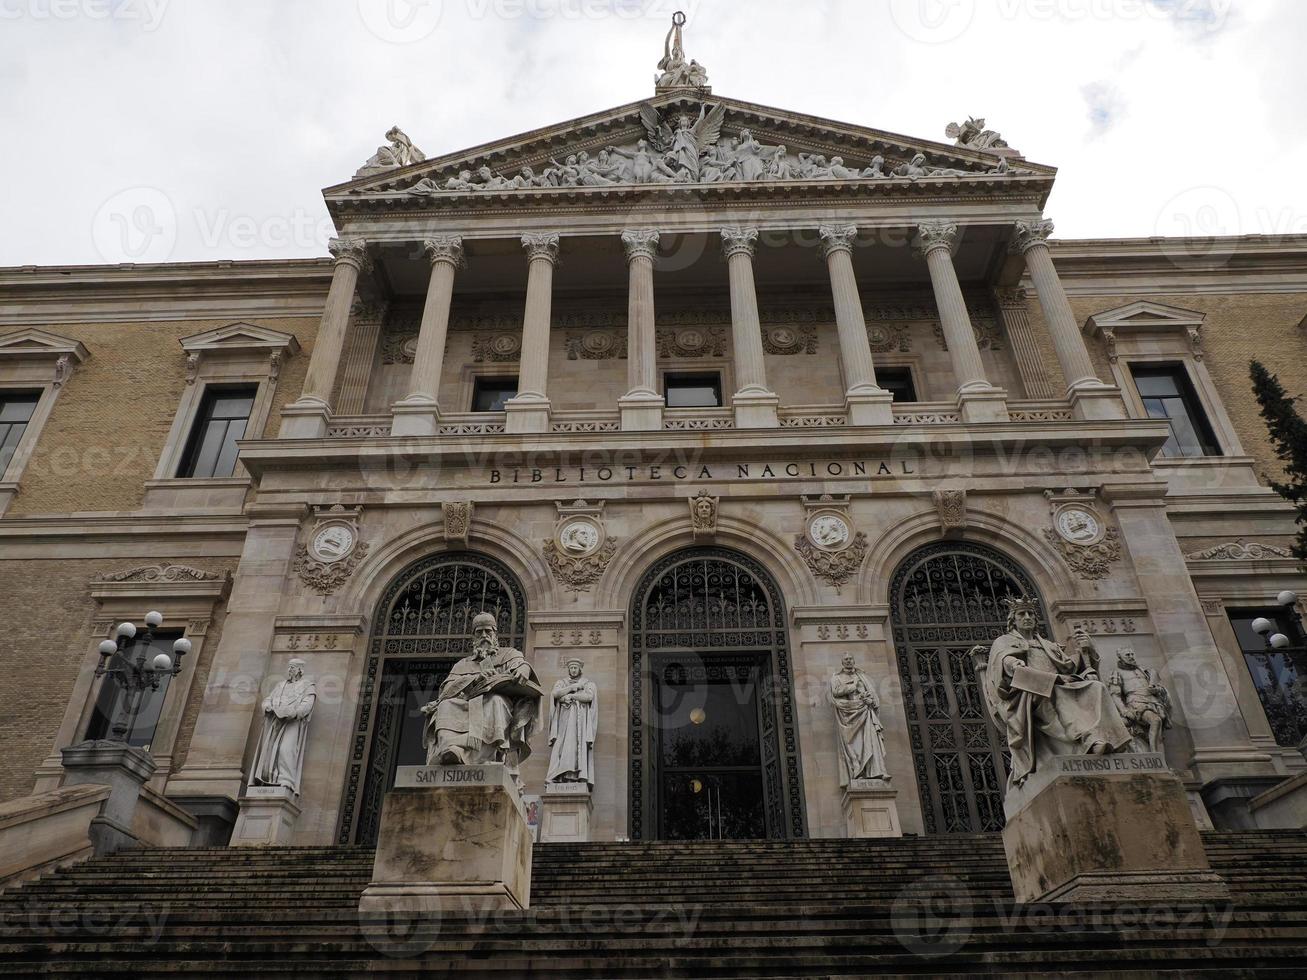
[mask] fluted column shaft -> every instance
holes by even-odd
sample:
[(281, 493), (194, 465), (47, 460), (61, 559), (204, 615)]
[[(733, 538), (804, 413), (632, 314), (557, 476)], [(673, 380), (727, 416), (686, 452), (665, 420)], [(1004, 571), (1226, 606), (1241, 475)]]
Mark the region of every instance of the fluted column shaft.
[(653, 231), (645, 232), (624, 232), (623, 239), (626, 250), (629, 273), (628, 306), (628, 394), (656, 394), (656, 337), (653, 268), (653, 261), (657, 251), (659, 234)]
[(764, 354), (753, 267), (753, 259), (758, 233), (756, 229), (723, 229), (721, 233), (723, 252), (727, 259), (731, 310), (734, 365), (738, 390), (745, 393), (764, 393), (768, 391), (766, 382)]
[(329, 407), (341, 359), (360, 272), (372, 266), (363, 239), (333, 239), (327, 246), (336, 260), (332, 279), (299, 402)]
[(551, 321), (553, 272), (558, 259), (560, 237), (555, 234), (527, 234), (521, 239), (529, 258), (528, 279), (523, 327), (521, 366), (518, 390), (518, 397), (530, 396), (542, 399), (546, 397)]
[(916, 247), (923, 253), (927, 263), (942, 327), (960, 392), (992, 388), (986, 376), (979, 349), (952, 258), (958, 235), (958, 225), (945, 222), (931, 222), (920, 226), (915, 241)]
[(1025, 258), (1069, 392), (1081, 387), (1099, 387), (1103, 384), (1097, 376), (1047, 245), (1047, 241), (1054, 229), (1053, 222), (1045, 221), (1018, 222), (1013, 250)]
[(848, 395), (877, 394), (882, 391), (877, 384), (861, 299), (852, 262), (852, 249), (858, 230), (853, 226), (822, 226), (819, 230), (831, 284), (844, 379)]
[(1045, 367), (1027, 315), (1026, 290), (1018, 287), (995, 289), (995, 303), (1001, 317), (1004, 331), (1012, 345), (1026, 397), (1034, 399), (1048, 399), (1054, 397)]
[(410, 393), (404, 401), (412, 403), (438, 403), (454, 284), (457, 271), (464, 261), (461, 237), (445, 236), (424, 241), (424, 249), (431, 263), (431, 272), (420, 327), (418, 341), (411, 372)]

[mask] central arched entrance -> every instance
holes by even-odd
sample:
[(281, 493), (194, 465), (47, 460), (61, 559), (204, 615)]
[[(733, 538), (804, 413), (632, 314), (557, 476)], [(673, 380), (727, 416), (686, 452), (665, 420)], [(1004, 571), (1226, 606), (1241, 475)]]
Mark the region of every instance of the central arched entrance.
[(338, 831), (339, 843), (375, 843), (383, 797), (393, 785), (397, 766), (425, 764), (420, 706), (433, 699), (453, 664), (471, 652), (471, 619), (484, 610), (497, 617), (500, 644), (525, 650), (526, 604), (523, 589), (516, 576), (501, 561), (473, 552), (448, 552), (428, 556), (407, 567), (391, 582), (378, 604), (363, 677)]
[(704, 547), (680, 551), (658, 561), (641, 580), (632, 598), (630, 644), (631, 668), (629, 801), (632, 839), (712, 839), (789, 838), (805, 836), (804, 808), (784, 603), (775, 582), (759, 564), (742, 554), (724, 548)]

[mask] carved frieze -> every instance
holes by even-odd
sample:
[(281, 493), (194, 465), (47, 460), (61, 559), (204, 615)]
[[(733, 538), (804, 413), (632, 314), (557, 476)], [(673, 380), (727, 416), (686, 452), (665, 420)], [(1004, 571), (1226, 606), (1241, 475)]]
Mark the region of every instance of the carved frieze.
[(868, 322), (867, 327), (868, 340), (873, 353), (901, 352), (905, 353), (911, 351), (911, 339), (909, 327), (904, 323), (890, 323)]
[(818, 343), (817, 333), (814, 326), (810, 324), (781, 325), (764, 328), (762, 333), (763, 350), (768, 354), (780, 355), (813, 354), (817, 353)]
[(592, 360), (625, 359), (627, 355), (627, 333), (611, 330), (591, 330), (583, 333), (571, 333), (566, 335), (565, 346), (569, 360)]
[(135, 567), (122, 572), (105, 574), (95, 580), (102, 582), (138, 582), (142, 583), (161, 582), (217, 581), (223, 577), (219, 574), (184, 565), (163, 563)]
[(521, 350), (521, 335), (514, 333), (500, 333), (498, 334), (481, 334), (474, 337), (472, 341), (473, 360), (479, 363), (488, 361), (495, 362), (507, 362), (519, 360)]
[(701, 328), (674, 329), (657, 329), (657, 343), (659, 358), (686, 358), (719, 357), (724, 355), (726, 344), (726, 332), (720, 325)]
[[(982, 350), (989, 350), (998, 351), (1003, 349), (1002, 344), (1001, 334), (995, 322), (987, 317), (978, 317), (973, 314), (971, 318), (972, 325), (978, 348)], [(934, 336), (941, 349), (947, 351), (948, 347), (941, 323), (936, 322), (933, 327)]]
[(392, 332), (384, 334), (381, 340), (382, 364), (413, 364), (416, 353), (419, 335), (416, 331)]

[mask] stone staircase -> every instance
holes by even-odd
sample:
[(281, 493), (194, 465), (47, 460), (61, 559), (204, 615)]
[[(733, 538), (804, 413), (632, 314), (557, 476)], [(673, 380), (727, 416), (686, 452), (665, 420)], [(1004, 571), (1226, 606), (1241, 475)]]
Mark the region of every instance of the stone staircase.
[(1015, 907), (999, 838), (981, 835), (861, 841), (603, 843), (536, 847), (530, 911), (487, 914), (451, 907), (436, 920), (361, 919), (356, 909), (373, 857), (365, 848), (141, 850), (85, 862), (0, 895), (0, 975), (144, 976), (164, 973), (213, 977), (449, 974), (461, 977), (779, 977), (983, 974), (1307, 976), (1307, 832), (1206, 834), (1211, 863), (1230, 881), (1234, 902), (1210, 907)]

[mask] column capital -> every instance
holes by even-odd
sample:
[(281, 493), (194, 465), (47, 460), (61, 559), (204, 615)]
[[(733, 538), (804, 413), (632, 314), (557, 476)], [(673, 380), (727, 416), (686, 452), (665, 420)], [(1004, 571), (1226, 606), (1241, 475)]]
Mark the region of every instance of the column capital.
[(834, 252), (843, 251), (851, 253), (858, 233), (857, 227), (852, 224), (841, 225), (831, 224), (824, 224), (819, 227), (819, 236), (822, 242), (823, 258), (827, 257)]
[(922, 222), (918, 227), (912, 243), (914, 248), (925, 256), (938, 249), (946, 249), (951, 253), (956, 247), (959, 235), (958, 223), (942, 220)]
[(621, 237), (625, 250), (628, 262), (632, 261), (637, 258), (644, 257), (653, 260), (657, 255), (660, 239), (660, 232), (653, 229), (629, 229), (622, 232)]
[(1025, 308), (1028, 298), (1028, 292), (1024, 287), (1017, 286), (1013, 287), (995, 287), (994, 292), (994, 297), (1000, 307), (1007, 308)]
[(423, 240), (423, 247), (433, 267), (437, 262), (446, 262), (457, 268), (461, 268), (466, 264), (463, 250), (462, 237), (454, 235), (443, 235)]
[(361, 272), (369, 272), (372, 267), (372, 261), (367, 249), (367, 242), (362, 238), (331, 238), (327, 244), (328, 250), (335, 259), (337, 264), (348, 264), (353, 266)]
[(1032, 248), (1041, 245), (1047, 245), (1047, 241), (1054, 231), (1054, 224), (1051, 220), (1043, 219), (1016, 222), (1011, 251), (1015, 254), (1024, 254)]
[(521, 242), (529, 260), (542, 259), (546, 260), (553, 264), (557, 264), (560, 244), (560, 236), (555, 233), (526, 233), (521, 236)]
[(728, 258), (736, 254), (746, 254), (751, 258), (755, 255), (756, 245), (759, 234), (757, 228), (722, 228), (719, 233), (722, 240), (723, 254)]

